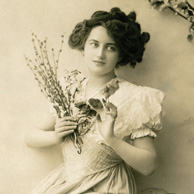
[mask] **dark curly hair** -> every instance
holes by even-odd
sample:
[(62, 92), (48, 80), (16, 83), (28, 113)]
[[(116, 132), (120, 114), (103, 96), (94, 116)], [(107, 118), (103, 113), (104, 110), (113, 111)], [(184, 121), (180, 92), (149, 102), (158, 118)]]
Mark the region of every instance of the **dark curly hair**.
[(131, 12), (127, 15), (123, 12), (117, 7), (110, 9), (110, 12), (102, 11), (97, 11), (93, 14), (89, 20), (85, 20), (77, 24), (69, 38), (68, 42), (70, 47), (74, 49), (83, 50), (86, 41), (92, 29), (97, 26), (104, 26), (107, 30), (109, 35), (113, 38), (119, 49), (121, 59), (116, 66), (123, 66), (129, 63), (133, 67), (135, 67), (137, 62), (141, 62), (145, 48), (145, 44), (150, 40), (150, 34), (146, 32), (141, 33), (141, 28), (140, 24), (136, 22), (136, 12)]

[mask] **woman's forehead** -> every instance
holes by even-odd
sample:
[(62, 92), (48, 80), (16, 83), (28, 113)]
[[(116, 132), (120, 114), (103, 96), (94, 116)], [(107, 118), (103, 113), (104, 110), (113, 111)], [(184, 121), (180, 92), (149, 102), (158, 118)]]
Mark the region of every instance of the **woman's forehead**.
[(88, 37), (87, 41), (94, 40), (101, 42), (110, 43), (116, 44), (115, 43), (115, 42), (113, 38), (109, 35), (107, 29), (102, 26), (96, 26), (98, 27), (94, 27), (91, 31)]

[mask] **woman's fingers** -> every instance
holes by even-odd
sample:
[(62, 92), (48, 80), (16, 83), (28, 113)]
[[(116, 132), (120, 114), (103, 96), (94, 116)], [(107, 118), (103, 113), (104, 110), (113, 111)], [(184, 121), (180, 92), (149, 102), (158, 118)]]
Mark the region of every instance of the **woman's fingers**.
[(117, 111), (117, 107), (112, 103), (107, 101), (103, 101), (106, 109), (108, 110)]
[(64, 126), (62, 127), (58, 127), (54, 130), (58, 133), (60, 133), (65, 131), (74, 130), (78, 127), (76, 126)]
[(62, 133), (58, 133), (56, 134), (60, 137), (64, 137), (73, 133), (74, 133), (74, 130), (67, 130), (69, 131), (60, 132)]
[(118, 110), (117, 109), (117, 108), (114, 104), (110, 102), (106, 102), (106, 107), (113, 110), (114, 111)]
[(74, 132), (74, 131), (77, 127), (77, 119), (69, 116), (69, 117), (58, 118), (56, 119), (55, 130), (56, 134), (61, 137), (66, 136)]
[(107, 102), (105, 102), (106, 114), (109, 115), (115, 119), (117, 116), (117, 108), (113, 103), (105, 101)]
[(68, 121), (72, 122), (70, 121), (75, 122), (77, 121), (77, 118), (69, 116), (65, 116), (67, 117), (57, 118), (58, 123), (59, 122)]
[(58, 118), (56, 119), (56, 123), (55, 127), (70, 126), (76, 126), (77, 124), (77, 119), (73, 117), (68, 116), (66, 117)]
[(60, 122), (56, 122), (55, 128), (56, 127), (69, 126), (77, 126), (77, 122), (66, 121), (62, 121)]

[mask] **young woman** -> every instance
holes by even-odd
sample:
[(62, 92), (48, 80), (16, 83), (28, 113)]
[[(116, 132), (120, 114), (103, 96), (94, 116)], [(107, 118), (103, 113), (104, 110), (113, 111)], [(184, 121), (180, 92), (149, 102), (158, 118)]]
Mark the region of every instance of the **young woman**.
[[(27, 139), (27, 144), (32, 147), (44, 147), (59, 144), (61, 144), (64, 158), (64, 163), (45, 178), (32, 193), (37, 194), (95, 193), (136, 194), (136, 185), (130, 168), (132, 168), (145, 175), (150, 175), (155, 171), (157, 160), (156, 151), (154, 145), (155, 132), (161, 129), (161, 122), (160, 117), (162, 109), (161, 105), (164, 96), (162, 92), (153, 88), (137, 86), (115, 75), (115, 68), (129, 64), (134, 68), (137, 62), (141, 62), (145, 46), (149, 39), (149, 34), (145, 32), (141, 33), (140, 25), (136, 22), (136, 14), (132, 11), (128, 16), (118, 8), (113, 8), (110, 12), (102, 11), (95, 12), (89, 20), (85, 20), (77, 25), (70, 36), (69, 41), (70, 47), (81, 51), (85, 59), (85, 64), (88, 70), (88, 77), (81, 80), (81, 84), (75, 95), (75, 104), (81, 102), (85, 102), (89, 99), (99, 99), (105, 110), (103, 116), (99, 114), (94, 114), (90, 128), (85, 131), (81, 137), (82, 143), (80, 155), (77, 152), (71, 137), (78, 125), (79, 114), (71, 116), (66, 116), (62, 118), (51, 118), (48, 123), (38, 129), (30, 130)], [(111, 93), (105, 98), (107, 90)]]

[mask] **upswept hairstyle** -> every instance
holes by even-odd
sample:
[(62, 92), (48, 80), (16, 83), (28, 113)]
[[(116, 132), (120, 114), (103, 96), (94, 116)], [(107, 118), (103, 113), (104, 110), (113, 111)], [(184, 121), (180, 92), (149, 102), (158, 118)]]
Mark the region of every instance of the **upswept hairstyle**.
[(92, 29), (97, 26), (102, 26), (106, 28), (109, 34), (114, 40), (118, 47), (121, 59), (116, 66), (123, 66), (129, 63), (133, 67), (135, 67), (137, 62), (141, 62), (145, 48), (145, 44), (150, 40), (150, 34), (146, 32), (141, 33), (141, 28), (140, 24), (136, 22), (136, 12), (131, 12), (127, 15), (118, 8), (116, 7), (110, 10), (110, 12), (102, 11), (97, 11), (93, 14), (89, 20), (85, 20), (77, 24), (71, 34), (68, 42), (69, 46), (74, 49), (83, 50), (86, 41)]

